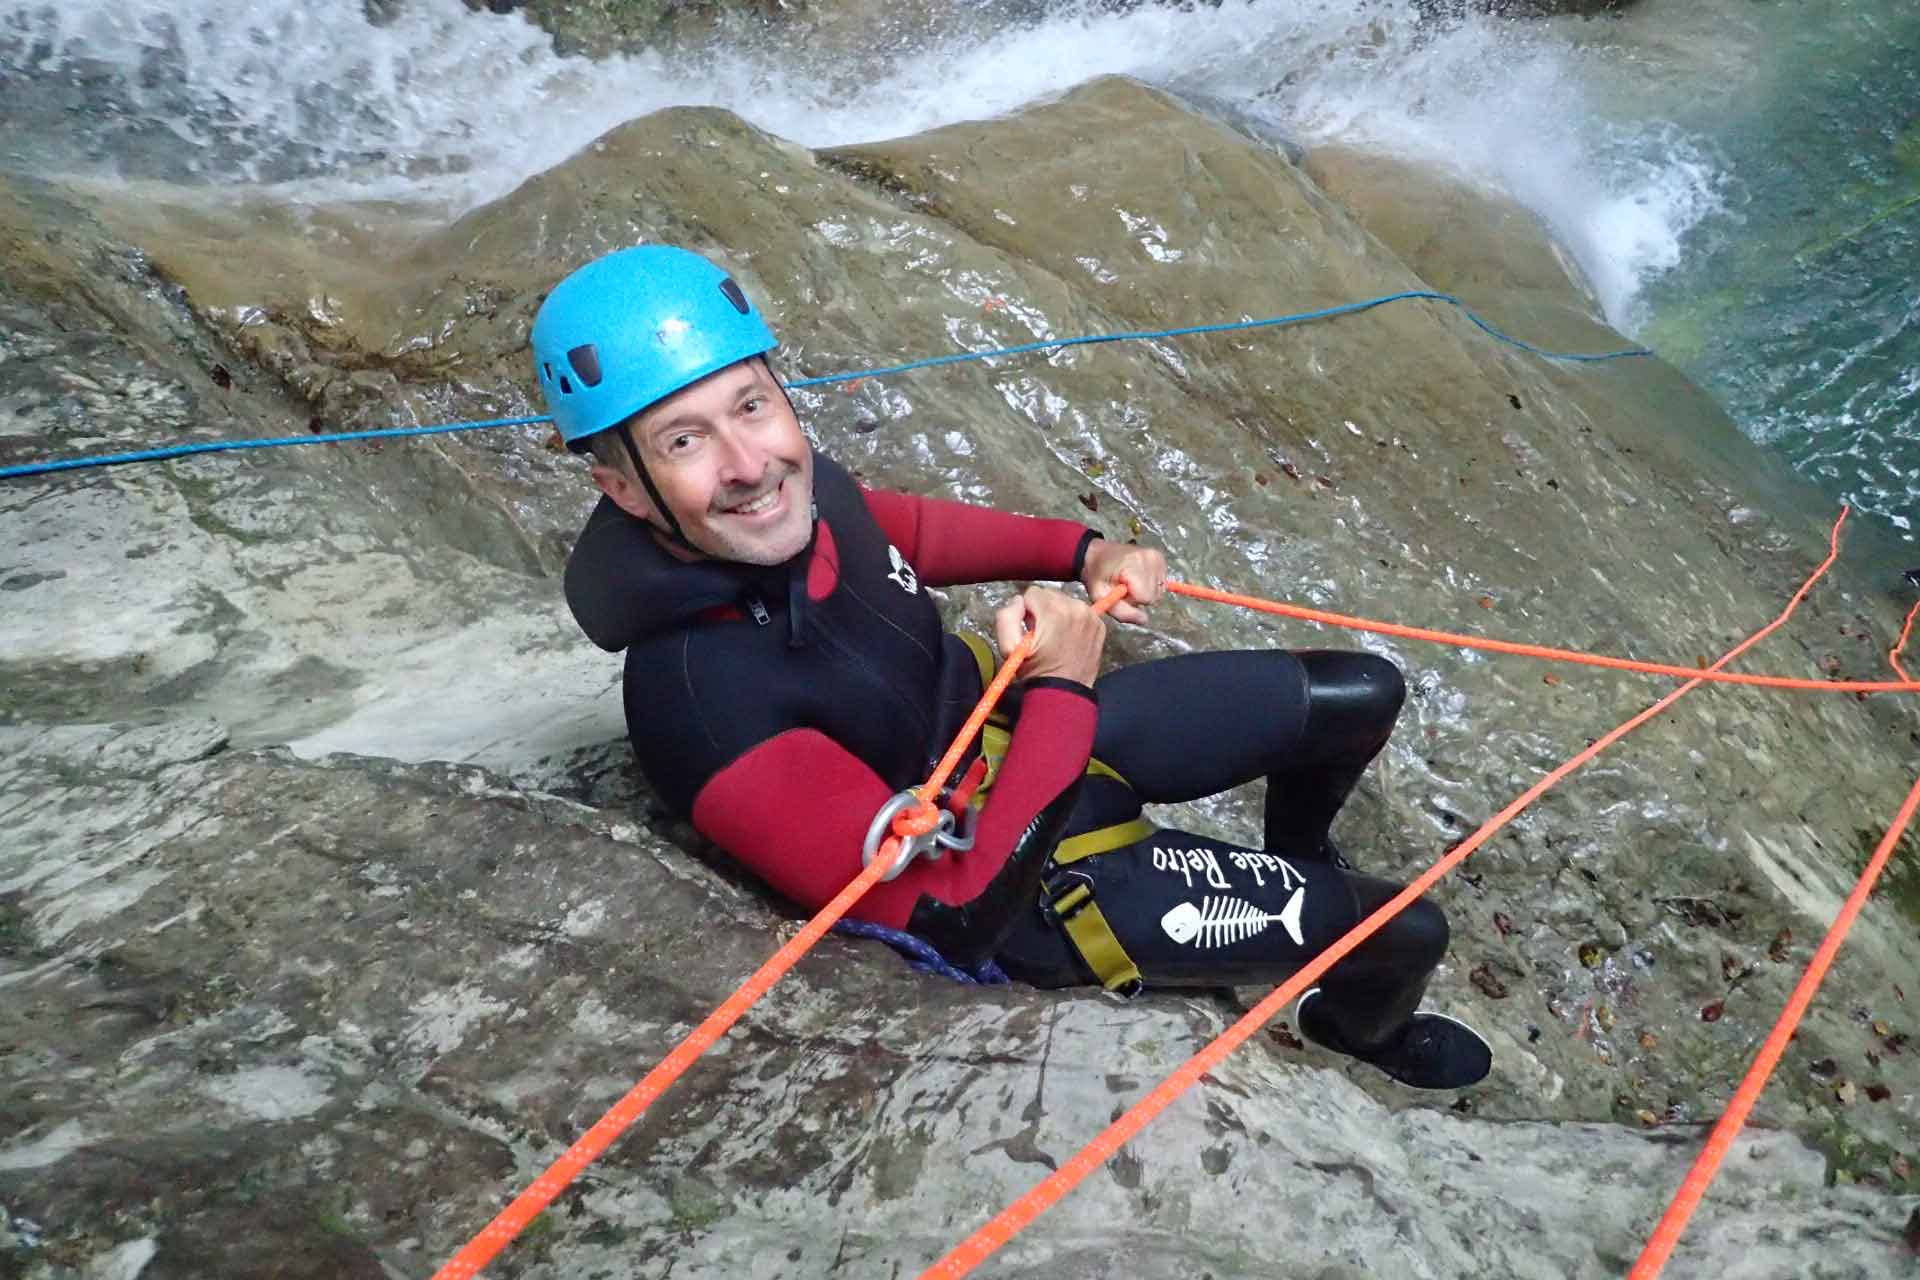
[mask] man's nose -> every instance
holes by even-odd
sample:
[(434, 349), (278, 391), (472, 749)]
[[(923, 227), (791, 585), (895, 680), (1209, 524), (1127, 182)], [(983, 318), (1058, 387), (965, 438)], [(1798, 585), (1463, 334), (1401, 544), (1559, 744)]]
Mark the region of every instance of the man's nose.
[(720, 448), (718, 477), (722, 482), (731, 485), (751, 486), (758, 483), (766, 470), (767, 460), (766, 452), (741, 433), (731, 430), (723, 430), (717, 434)]

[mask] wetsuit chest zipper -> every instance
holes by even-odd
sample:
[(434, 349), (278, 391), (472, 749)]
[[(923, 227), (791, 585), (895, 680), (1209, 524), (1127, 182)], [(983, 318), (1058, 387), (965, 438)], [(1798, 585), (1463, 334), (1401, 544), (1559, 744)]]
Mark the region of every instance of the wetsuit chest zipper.
[(928, 713), (894, 683), (875, 670), (874, 665), (855, 649), (837, 636), (830, 627), (815, 624), (815, 635), (843, 662), (854, 669), (872, 685), (883, 691), (891, 701), (907, 713), (910, 723), (917, 727), (923, 740), (932, 730), (932, 720)]

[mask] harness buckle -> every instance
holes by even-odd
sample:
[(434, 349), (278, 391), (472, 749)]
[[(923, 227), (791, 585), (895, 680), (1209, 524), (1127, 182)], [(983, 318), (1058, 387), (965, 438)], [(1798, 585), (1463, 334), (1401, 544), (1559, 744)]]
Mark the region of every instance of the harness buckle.
[(1069, 924), (1088, 906), (1092, 904), (1094, 883), (1090, 875), (1080, 871), (1062, 870), (1042, 880), (1041, 902), (1043, 913), (1055, 923), (1064, 926)]
[(1144, 989), (1143, 977), (1095, 903), (1094, 880), (1086, 872), (1062, 869), (1042, 880), (1041, 905), (1043, 915), (1059, 926), (1106, 991), (1126, 1001), (1137, 995)]
[[(947, 848), (962, 851), (972, 848), (975, 825), (971, 814), (961, 834), (955, 835), (955, 817), (949, 809), (940, 808), (934, 828), (922, 834), (900, 837), (901, 853), (882, 881), (890, 881), (898, 877), (916, 856), (937, 862)], [(870, 823), (863, 845), (862, 858), (863, 867), (871, 864), (885, 840), (892, 835), (892, 824), (897, 815), (920, 806), (919, 796), (912, 790), (905, 790), (889, 798)]]

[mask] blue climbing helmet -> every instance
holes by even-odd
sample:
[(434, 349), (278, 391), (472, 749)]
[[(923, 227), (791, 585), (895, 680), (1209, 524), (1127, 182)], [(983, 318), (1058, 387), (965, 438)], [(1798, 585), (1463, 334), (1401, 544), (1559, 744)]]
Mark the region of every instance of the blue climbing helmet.
[(775, 348), (776, 340), (759, 312), (729, 275), (696, 253), (666, 245), (644, 245), (614, 252), (578, 268), (553, 288), (536, 315), (531, 336), (536, 379), (561, 437), (575, 452), (585, 449), (587, 438), (725, 367)]

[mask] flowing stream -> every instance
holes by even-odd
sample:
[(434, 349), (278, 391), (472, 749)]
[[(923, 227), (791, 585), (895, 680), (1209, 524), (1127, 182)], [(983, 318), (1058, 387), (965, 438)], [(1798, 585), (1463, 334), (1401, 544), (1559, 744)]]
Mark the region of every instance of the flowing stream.
[[(868, 141), (1013, 110), (1105, 73), (1132, 75), (1297, 140), (1373, 146), (1442, 163), (1535, 209), (1580, 261), (1614, 323), (1687, 369), (1756, 437), (1779, 449), (1819, 486), (1908, 532), (1920, 484), (1920, 101), (1920, 7), (1907, 0), (1644, 0), (1621, 18), (1424, 21), (1412, 0), (1231, 0), (1185, 7), (999, 3), (963, 6), (933, 34), (895, 16), (838, 53), (806, 52), (763, 30), (744, 30), (699, 52), (590, 60), (556, 54), (551, 39), (518, 16), (471, 12), (458, 0), (399, 0), (378, 24), (354, 4), (314, 6), (286, 0), (0, 0), (0, 167), (34, 174), (169, 180), (316, 202), (352, 197), (431, 202), (456, 212), (497, 197), (622, 122), (670, 105), (718, 105), (807, 146)], [(1286, 299), (1248, 299), (1250, 313), (1284, 311)]]

